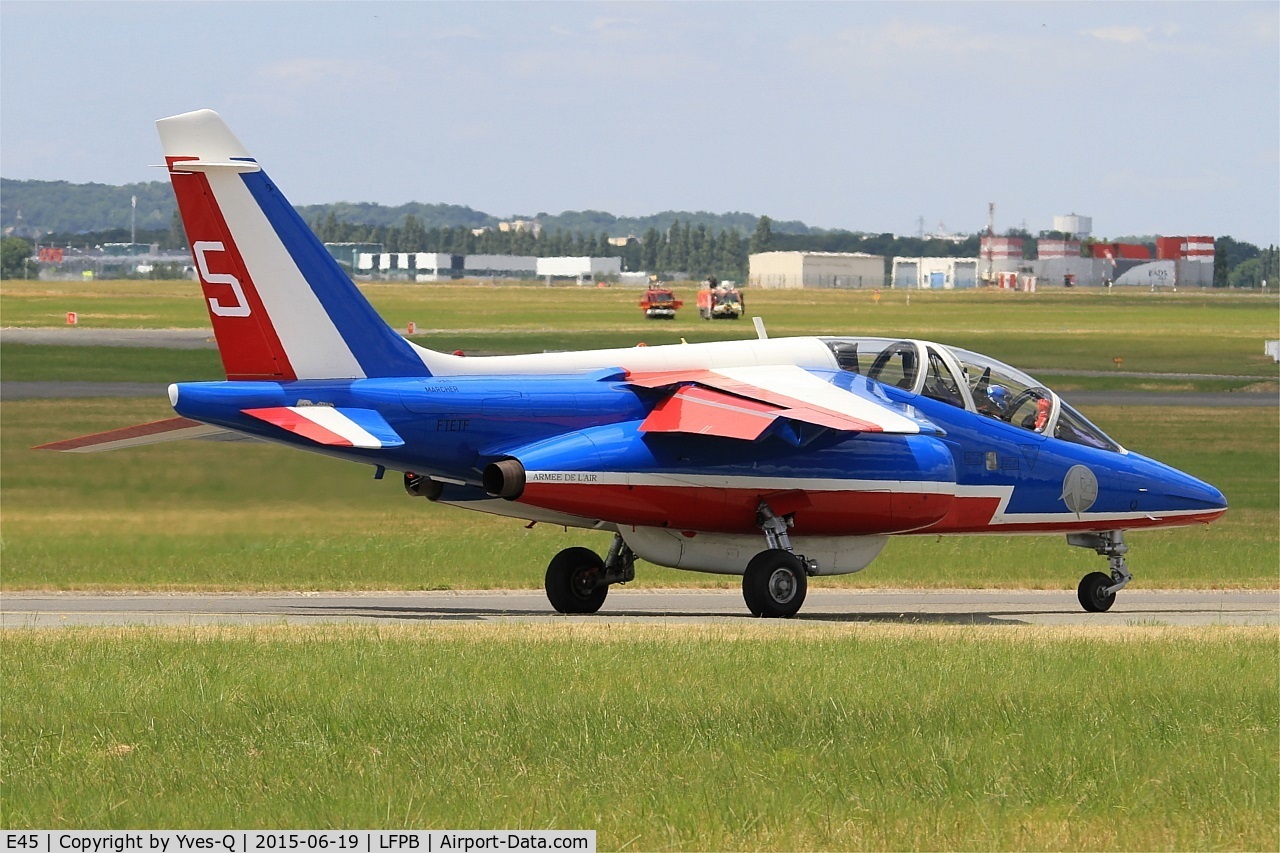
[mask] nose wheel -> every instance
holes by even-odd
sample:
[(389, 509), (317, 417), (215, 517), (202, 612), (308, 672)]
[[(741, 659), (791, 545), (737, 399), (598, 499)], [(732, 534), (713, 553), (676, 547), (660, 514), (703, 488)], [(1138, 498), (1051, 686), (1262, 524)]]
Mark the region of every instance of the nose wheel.
[(1107, 591), (1113, 584), (1112, 578), (1107, 574), (1100, 572), (1093, 572), (1084, 576), (1079, 584), (1077, 592), (1079, 601), (1084, 610), (1088, 612), (1104, 612), (1110, 609), (1115, 600), (1115, 595)]
[(1132, 580), (1132, 574), (1128, 571), (1125, 556), (1128, 550), (1123, 538), (1123, 531), (1109, 531), (1104, 533), (1068, 534), (1067, 539), (1070, 545), (1092, 548), (1100, 555), (1109, 557), (1110, 573), (1092, 572), (1084, 576), (1077, 589), (1078, 600), (1086, 612), (1107, 612), (1115, 601), (1116, 594)]

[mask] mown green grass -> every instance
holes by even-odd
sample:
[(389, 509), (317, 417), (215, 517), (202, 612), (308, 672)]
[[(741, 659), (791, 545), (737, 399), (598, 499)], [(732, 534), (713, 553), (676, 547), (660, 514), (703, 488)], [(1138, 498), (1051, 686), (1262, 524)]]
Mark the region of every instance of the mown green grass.
[(3, 633), (3, 825), (7, 828), (594, 828), (601, 849), (1277, 849), (1280, 841), (1280, 778), (1276, 774), (1275, 734), (1279, 723), (1276, 633), (1271, 629), (1163, 629), (923, 628), (764, 624), (681, 627), (555, 625), (168, 629), (9, 630)]
[[(972, 348), (1032, 371), (1038, 368), (1113, 370), (1119, 357), (1125, 370), (1276, 377), (1275, 365), (1264, 356), (1263, 340), (1280, 337), (1280, 315), (1275, 297), (1213, 292), (1167, 293), (1048, 290), (1034, 295), (995, 291), (933, 292), (882, 291), (877, 302), (872, 291), (747, 291), (748, 314), (764, 316), (771, 335), (852, 334), (921, 337)], [(413, 340), (431, 348), (481, 353), (505, 353), (589, 348), (754, 337), (749, 321), (704, 323), (689, 306), (673, 322), (645, 321), (637, 305), (638, 289), (524, 286), (377, 284), (361, 288), (390, 325), (403, 331), (412, 320), (420, 331)], [(0, 324), (18, 327), (63, 326), (67, 310), (79, 311), (81, 325), (122, 328), (203, 328), (209, 322), (196, 286), (190, 282), (99, 282), (6, 282), (0, 289)], [(687, 286), (676, 291), (692, 307), (697, 290)]]
[[(0, 589), (349, 589), (539, 588), (550, 556), (571, 544), (607, 549), (608, 534), (521, 523), (408, 498), (395, 477), (373, 482), (370, 468), (271, 445), (184, 442), (98, 454), (65, 454), (31, 451), (32, 445), (172, 415), (166, 400), (30, 400), (7, 402), (0, 411), (0, 502), (4, 508)], [(1130, 533), (1135, 587), (1272, 588), (1278, 585), (1280, 448), (1276, 409), (1183, 409), (1156, 407), (1096, 407), (1087, 412), (1123, 444), (1208, 480), (1224, 490), (1233, 509), (1212, 526)], [(815, 581), (818, 586), (1073, 588), (1081, 576), (1104, 565), (1091, 551), (1067, 547), (1061, 537), (895, 537), (873, 566), (855, 575)], [(737, 586), (738, 578), (680, 572), (641, 564), (638, 586)]]
[(1163, 393), (1242, 393), (1280, 395), (1280, 382), (1273, 380), (1261, 380), (1251, 377), (1241, 377), (1234, 379), (1195, 379), (1149, 375), (1140, 377), (1099, 375), (1093, 376), (1081, 376), (1057, 374), (1050, 370), (1040, 370), (1035, 378), (1045, 383), (1055, 391), (1068, 396), (1075, 391), (1115, 391)]
[[(70, 346), (0, 343), (0, 375), (5, 381), (134, 382), (212, 381), (224, 379), (222, 364), (216, 351), (94, 346)], [(1154, 376), (1090, 376), (1056, 375), (1052, 369), (1039, 371), (1038, 378), (1059, 392), (1117, 390), (1145, 392), (1218, 392), (1279, 393), (1280, 382), (1246, 376), (1230, 379), (1196, 379)], [(604, 341), (587, 341), (600, 345)]]
[(177, 381), (214, 381), (226, 379), (218, 352), (214, 349), (202, 350), (97, 346), (68, 346), (4, 343), (0, 345), (0, 375), (5, 381), (76, 382), (140, 382), (171, 383)]

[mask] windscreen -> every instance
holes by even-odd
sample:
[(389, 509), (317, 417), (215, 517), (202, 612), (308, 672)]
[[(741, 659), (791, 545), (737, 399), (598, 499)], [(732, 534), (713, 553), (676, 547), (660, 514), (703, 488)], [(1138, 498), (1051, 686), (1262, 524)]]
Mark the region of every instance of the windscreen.
[(1054, 415), (1054, 394), (1029, 375), (990, 357), (951, 346), (951, 351), (964, 367), (975, 404), (979, 412), (1019, 427), (1042, 433), (1052, 424), (1052, 436), (1075, 443), (1117, 452), (1121, 450), (1120, 446), (1078, 412), (1059, 400), (1056, 419)]

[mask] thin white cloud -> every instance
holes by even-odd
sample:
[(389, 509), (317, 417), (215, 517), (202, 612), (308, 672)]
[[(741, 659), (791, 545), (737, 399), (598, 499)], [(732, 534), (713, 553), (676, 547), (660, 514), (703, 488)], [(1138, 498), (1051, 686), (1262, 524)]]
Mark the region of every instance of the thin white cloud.
[(258, 68), (257, 75), (264, 83), (295, 87), (315, 87), (354, 83), (366, 84), (372, 81), (385, 82), (396, 78), (396, 74), (391, 69), (370, 62), (343, 57), (333, 59), (309, 57), (298, 57), (266, 63)]
[(1099, 40), (1124, 44), (1137, 44), (1147, 42), (1153, 30), (1147, 27), (1129, 26), (1108, 26), (1085, 31), (1086, 35)]
[(412, 38), (433, 41), (481, 40), (486, 37), (477, 28), (470, 26), (457, 26), (438, 29), (423, 29), (413, 34)]

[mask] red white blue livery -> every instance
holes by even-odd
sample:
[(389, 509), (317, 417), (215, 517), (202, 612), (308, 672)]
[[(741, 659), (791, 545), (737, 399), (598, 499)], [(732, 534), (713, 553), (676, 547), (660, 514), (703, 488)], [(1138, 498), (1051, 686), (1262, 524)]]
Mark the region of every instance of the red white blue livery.
[(218, 115), (206, 109), (158, 121), (167, 164), (228, 380), (174, 384), (168, 393), (179, 418), (45, 446), (82, 452), (177, 439), (256, 439), (276, 442), (401, 473), (408, 494), (499, 515), (614, 533), (607, 556), (577, 546), (559, 553), (546, 570), (550, 604), (563, 613), (590, 613), (602, 607), (610, 585), (634, 579), (636, 558), (680, 569), (742, 575), (745, 604), (758, 616), (792, 616), (800, 609), (810, 577), (859, 571), (874, 559), (893, 535), (1056, 533), (1109, 559), (1109, 572), (1092, 572), (1079, 583), (1078, 598), (1088, 611), (1106, 611), (1129, 580), (1123, 530), (1209, 523), (1226, 512), (1224, 495), (1203, 481), (1121, 447), (1049, 389), (1018, 370), (981, 354), (927, 341), (866, 337), (805, 337), (491, 357), (460, 357), (417, 347), (386, 325)]

